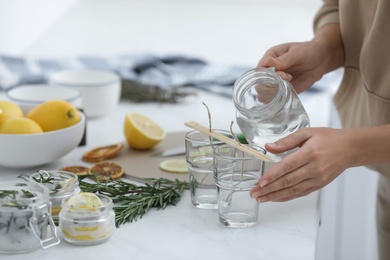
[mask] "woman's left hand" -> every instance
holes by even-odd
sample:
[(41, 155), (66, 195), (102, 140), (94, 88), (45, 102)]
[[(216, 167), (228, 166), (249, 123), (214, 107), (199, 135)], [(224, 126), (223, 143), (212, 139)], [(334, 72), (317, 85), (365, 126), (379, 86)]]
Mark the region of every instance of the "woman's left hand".
[(286, 201), (306, 195), (323, 187), (332, 181), (346, 169), (350, 165), (349, 161), (351, 156), (350, 130), (326, 128), (304, 128), (272, 144), (267, 144), (266, 149), (270, 152), (275, 154), (285, 152), (300, 147), (296, 152), (290, 154), (274, 165), (260, 178), (257, 185), (251, 190), (250, 195), (259, 202), (274, 201)]

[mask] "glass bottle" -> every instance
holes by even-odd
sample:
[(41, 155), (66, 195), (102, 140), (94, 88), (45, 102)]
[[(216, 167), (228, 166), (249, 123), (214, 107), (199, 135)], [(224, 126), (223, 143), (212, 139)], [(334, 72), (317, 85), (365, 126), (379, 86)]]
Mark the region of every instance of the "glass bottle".
[(10, 254), (31, 252), (41, 247), (46, 248), (61, 243), (56, 232), (56, 228), (50, 214), (51, 210), (51, 203), (49, 199), (49, 190), (41, 184), (25, 182), (4, 182), (0, 184), (0, 253), (5, 253)]
[[(239, 78), (235, 82), (233, 90), (233, 99), (236, 110), (236, 121), (243, 134), (246, 138), (250, 146), (264, 148), (266, 143), (271, 143), (294, 132), (299, 129), (309, 126), (309, 118), (294, 89), (290, 83), (284, 80), (277, 74), (273, 68), (255, 68), (245, 73)], [(270, 154), (268, 155), (276, 160), (279, 160), (287, 154), (280, 154), (276, 155)]]

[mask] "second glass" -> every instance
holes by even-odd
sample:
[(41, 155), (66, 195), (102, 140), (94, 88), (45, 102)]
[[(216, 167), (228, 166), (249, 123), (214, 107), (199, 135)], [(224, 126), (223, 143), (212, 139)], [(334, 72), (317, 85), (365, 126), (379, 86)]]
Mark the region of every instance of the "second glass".
[[(258, 214), (259, 204), (255, 199), (251, 198), (249, 192), (258, 182), (264, 171), (264, 163), (263, 161), (233, 147), (228, 145), (224, 145), (216, 148), (214, 154), (214, 177), (218, 191), (218, 207), (220, 223), (229, 227), (242, 228), (251, 226), (257, 223), (258, 219)], [(258, 152), (265, 152), (262, 149)]]

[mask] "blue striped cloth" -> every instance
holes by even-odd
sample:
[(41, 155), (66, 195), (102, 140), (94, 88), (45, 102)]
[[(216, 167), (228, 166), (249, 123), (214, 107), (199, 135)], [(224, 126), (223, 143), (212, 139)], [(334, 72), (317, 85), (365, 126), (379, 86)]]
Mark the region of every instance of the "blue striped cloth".
[(187, 86), (191, 86), (217, 93), (227, 96), (231, 96), (232, 88), (235, 80), (242, 74), (252, 68), (238, 65), (215, 64), (207, 62), (201, 59), (177, 55), (173, 55), (161, 57), (147, 54), (129, 54), (112, 57), (87, 56), (56, 58), (28, 58), (5, 55), (0, 55), (0, 89), (6, 89), (13, 86), (24, 84), (32, 84), (47, 83), (48, 75), (53, 72), (66, 69), (97, 69), (113, 71), (117, 73), (121, 78), (135, 81), (148, 86), (158, 87), (165, 89)]

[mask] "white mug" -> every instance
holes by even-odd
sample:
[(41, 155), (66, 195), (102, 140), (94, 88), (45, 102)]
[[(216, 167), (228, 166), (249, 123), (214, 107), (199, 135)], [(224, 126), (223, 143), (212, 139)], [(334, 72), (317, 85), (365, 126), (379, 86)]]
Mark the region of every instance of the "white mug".
[(121, 82), (120, 78), (115, 72), (100, 70), (82, 69), (84, 70), (66, 70), (55, 72), (50, 75), (48, 80), (50, 85), (59, 86), (70, 86), (77, 87), (81, 92), (81, 107), (86, 115), (86, 116), (90, 118), (106, 116), (115, 109), (119, 102), (121, 91)]

